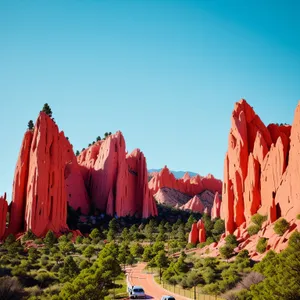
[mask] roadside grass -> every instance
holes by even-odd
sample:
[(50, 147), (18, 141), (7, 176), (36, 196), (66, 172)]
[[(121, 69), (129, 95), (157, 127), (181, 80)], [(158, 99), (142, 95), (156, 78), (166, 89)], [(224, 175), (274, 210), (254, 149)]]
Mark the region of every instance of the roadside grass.
[[(110, 294), (103, 299), (105, 300), (118, 299), (122, 299), (128, 297), (127, 289), (126, 278), (124, 274), (123, 273), (116, 279), (115, 283), (117, 287), (114, 289), (116, 290), (112, 289), (110, 290)], [(115, 293), (115, 297), (114, 295)]]

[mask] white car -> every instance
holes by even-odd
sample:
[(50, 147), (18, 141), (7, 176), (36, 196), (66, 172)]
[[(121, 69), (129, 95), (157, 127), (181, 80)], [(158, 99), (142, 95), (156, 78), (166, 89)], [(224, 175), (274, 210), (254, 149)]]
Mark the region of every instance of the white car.
[(128, 289), (129, 295), (131, 300), (132, 299), (146, 299), (146, 295), (143, 288), (140, 286), (132, 286), (132, 287)]
[(161, 300), (177, 300), (172, 296), (165, 295), (163, 296), (162, 296)]

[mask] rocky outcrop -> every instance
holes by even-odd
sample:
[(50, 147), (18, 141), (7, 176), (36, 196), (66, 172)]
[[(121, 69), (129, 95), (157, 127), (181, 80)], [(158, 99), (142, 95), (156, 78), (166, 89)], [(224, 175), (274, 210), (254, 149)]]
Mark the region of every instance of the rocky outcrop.
[(157, 193), (159, 189), (166, 187), (178, 190), (179, 191), (192, 197), (206, 190), (208, 190), (214, 193), (218, 191), (221, 195), (222, 189), (222, 182), (211, 175), (210, 174), (206, 177), (202, 177), (198, 175), (191, 177), (188, 172), (180, 179), (176, 179), (174, 175), (169, 170), (166, 165), (159, 173), (154, 173), (149, 183), (149, 188), (153, 194)]
[(33, 135), (33, 131), (29, 130), (25, 132), (18, 158), (15, 170), (14, 177), (12, 195), (11, 211), (10, 216), (9, 231), (13, 233), (17, 233), (24, 230), (24, 220), (26, 204), (27, 192), (27, 187), (29, 168), (29, 159), (30, 149), (32, 141)]
[(201, 219), (199, 221), (192, 224), (192, 227), (190, 232), (188, 242), (195, 245), (198, 243), (202, 243), (206, 241), (206, 233), (204, 223)]
[(273, 222), (280, 217), (284, 217), (289, 221), (293, 219), (296, 215), (300, 213), (300, 187), (298, 183), (300, 179), (300, 163), (299, 159), (300, 145), (299, 137), (300, 133), (300, 105), (296, 110), (293, 126), (271, 124), (266, 127), (246, 101), (242, 99), (235, 106), (231, 119), (231, 127), (229, 135), (228, 150), (225, 158), (224, 171), (224, 177), (221, 214), (224, 219), (227, 233), (232, 233), (244, 224), (249, 225), (251, 221), (251, 216), (256, 213), (268, 216), (269, 221)]
[(176, 206), (180, 207), (180, 206), (184, 205), (191, 199), (190, 196), (180, 192), (180, 191), (170, 188), (165, 187), (160, 189), (159, 189), (157, 193), (155, 194), (154, 195), (155, 200), (159, 203), (164, 205), (176, 207)]
[(192, 244), (196, 245), (198, 243), (199, 239), (199, 232), (197, 226), (197, 222), (196, 222), (192, 224), (191, 230), (189, 234), (189, 237), (188, 241), (191, 245)]
[(6, 200), (6, 194), (3, 195), (5, 196), (0, 196), (0, 241), (3, 238), (6, 230), (6, 221), (8, 206), (8, 204)]
[(197, 222), (197, 228), (199, 232), (199, 243), (202, 243), (206, 241), (206, 233), (204, 223), (201, 219)]
[(202, 202), (198, 196), (196, 194), (194, 197), (190, 199), (187, 203), (180, 207), (180, 209), (185, 210), (189, 210), (195, 212), (203, 213), (205, 208)]
[(84, 204), (88, 202), (87, 196), (78, 166), (70, 143), (51, 118), (42, 111), (37, 120), (33, 131), (27, 131), (24, 137), (16, 167), (13, 186), (10, 223), (8, 232), (14, 234), (30, 229), (37, 237), (44, 236), (48, 230), (59, 233), (68, 229), (66, 222), (67, 216), (67, 198), (73, 204)]
[(218, 192), (217, 191), (214, 197), (213, 206), (211, 210), (211, 218), (212, 220), (218, 218), (220, 218), (221, 208), (221, 200), (220, 196)]
[(157, 216), (157, 208), (148, 187), (148, 174), (146, 166), (146, 160), (142, 152), (138, 149), (134, 150), (131, 154), (126, 154), (126, 146), (124, 138), (120, 131), (115, 134), (109, 136), (104, 140), (98, 142), (86, 149), (78, 156), (78, 160), (85, 183), (93, 205), (101, 211), (112, 215), (117, 214), (118, 216), (135, 215), (141, 217)]

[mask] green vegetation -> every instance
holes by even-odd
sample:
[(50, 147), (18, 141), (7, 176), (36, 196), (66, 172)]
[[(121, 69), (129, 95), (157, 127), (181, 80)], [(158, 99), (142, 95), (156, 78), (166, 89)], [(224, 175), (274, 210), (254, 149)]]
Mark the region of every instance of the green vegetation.
[(256, 251), (260, 253), (264, 253), (266, 251), (267, 243), (267, 239), (265, 238), (260, 238), (258, 241), (258, 242), (256, 246)]
[(255, 300), (266, 299), (274, 300), (281, 299), (299, 299), (300, 297), (300, 255), (300, 233), (296, 231), (290, 236), (288, 248), (278, 254), (270, 250), (262, 261), (254, 266), (253, 270), (262, 277), (258, 280), (254, 280), (246, 285), (240, 285), (238, 290), (235, 295), (237, 298), (231, 298), (234, 299), (251, 299)]
[[(36, 300), (50, 299), (59, 300), (72, 299), (76, 300), (121, 299), (127, 296), (124, 271), (127, 266), (131, 266), (139, 262), (146, 262), (148, 270), (157, 274), (156, 278), (158, 282), (174, 289), (187, 291), (191, 298), (200, 293), (221, 296), (229, 299), (298, 299), (300, 295), (300, 254), (300, 234), (296, 231), (290, 238), (288, 248), (279, 254), (270, 251), (259, 264), (252, 261), (247, 250), (242, 250), (236, 255), (233, 250), (239, 245), (236, 236), (231, 234), (226, 236), (224, 246), (220, 248), (221, 257), (217, 258), (201, 256), (194, 252), (184, 251), (193, 246), (186, 243), (192, 225), (201, 216), (170, 208), (158, 206), (159, 217), (144, 219), (136, 217), (113, 218), (108, 216), (101, 216), (97, 210), (92, 210), (93, 221), (88, 219), (83, 223), (79, 222), (80, 210), (76, 211), (68, 207), (68, 225), (82, 231), (84, 235), (73, 238), (72, 233), (64, 234), (58, 238), (50, 230), (42, 240), (29, 231), (18, 242), (13, 235), (9, 235), (0, 247), (0, 298), (4, 300), (9, 299), (25, 299)], [(202, 218), (207, 232), (207, 245), (219, 239), (224, 230), (224, 221), (219, 219), (212, 221), (204, 214)], [(265, 253), (268, 239), (262, 238), (257, 243), (257, 252)]]
[(28, 123), (28, 130), (33, 130), (34, 128), (34, 124), (32, 120), (31, 119)]
[(249, 226), (247, 230), (250, 236), (257, 234), (260, 230), (261, 228), (257, 225), (256, 224), (254, 225)]
[(258, 214), (254, 214), (251, 218), (251, 220), (253, 223), (261, 228), (261, 227), (263, 223), (263, 222), (267, 220), (267, 216), (263, 216), (257, 213)]
[(257, 213), (258, 214), (254, 214), (251, 218), (251, 222), (252, 220), (253, 225), (250, 225), (247, 230), (250, 236), (257, 234), (261, 229), (262, 227), (263, 221), (264, 223), (267, 219), (267, 216), (263, 216)]
[(281, 218), (275, 222), (274, 228), (274, 232), (279, 235), (281, 236), (286, 232), (289, 227), (289, 223), (283, 218)]
[(45, 103), (42, 110), (44, 112), (51, 118), (52, 116), (52, 111), (49, 105), (47, 104), (49, 103)]

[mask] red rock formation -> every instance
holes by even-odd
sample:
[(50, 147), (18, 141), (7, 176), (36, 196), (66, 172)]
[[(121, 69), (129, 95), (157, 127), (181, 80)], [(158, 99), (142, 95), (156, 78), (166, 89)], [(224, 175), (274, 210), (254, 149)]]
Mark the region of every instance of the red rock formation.
[(189, 234), (189, 237), (188, 242), (192, 244), (197, 244), (199, 240), (199, 232), (197, 227), (197, 223), (195, 222), (192, 226), (191, 230)]
[(212, 220), (216, 218), (220, 218), (221, 205), (221, 201), (220, 196), (218, 192), (216, 192), (215, 195), (212, 209), (211, 210), (211, 218)]
[(153, 195), (158, 192), (160, 188), (166, 187), (174, 189), (186, 194), (192, 196), (199, 194), (205, 190), (209, 190), (214, 193), (218, 191), (221, 195), (222, 188), (222, 184), (221, 180), (216, 179), (210, 174), (206, 177), (201, 177), (197, 175), (191, 178), (187, 172), (181, 179), (176, 179), (174, 175), (170, 172), (166, 165), (159, 173), (153, 174), (153, 176), (149, 182), (149, 187)]
[(6, 228), (6, 218), (7, 214), (8, 206), (6, 199), (6, 194), (5, 192), (4, 196), (0, 196), (0, 239), (1, 241), (4, 236)]
[(67, 205), (67, 194), (71, 204), (83, 206), (83, 210), (86, 210), (84, 206), (88, 201), (81, 176), (71, 145), (65, 137), (63, 132), (59, 132), (57, 125), (45, 113), (41, 112), (38, 118), (33, 132), (27, 131), (24, 137), (16, 168), (13, 189), (13, 193), (9, 231), (11, 233), (16, 233), (20, 231), (31, 230), (36, 236), (44, 236), (49, 229), (57, 233), (67, 229), (66, 221)]
[(159, 189), (157, 193), (154, 196), (155, 199), (158, 203), (179, 208), (181, 206), (185, 204), (190, 200), (190, 196), (186, 195), (175, 189), (165, 187), (160, 189)]
[(86, 149), (79, 155), (78, 159), (86, 186), (90, 194), (92, 203), (101, 211), (111, 215), (116, 213), (119, 216), (134, 215), (148, 217), (151, 215), (157, 215), (157, 208), (152, 196), (148, 188), (148, 175), (146, 165), (146, 160), (142, 152), (138, 148), (131, 153), (126, 155), (126, 147), (124, 138), (121, 132), (109, 136), (106, 140), (100, 141)]
[(12, 195), (11, 211), (10, 216), (9, 231), (13, 233), (17, 233), (24, 230), (24, 219), (26, 203), (27, 186), (29, 167), (29, 156), (32, 139), (33, 135), (33, 131), (28, 130), (25, 134), (23, 140), (20, 151), (15, 170)]
[(180, 209), (185, 210), (190, 210), (194, 212), (196, 212), (203, 213), (205, 208), (202, 202), (198, 196), (196, 194), (194, 197), (190, 199), (187, 203), (180, 207)]
[[(221, 215), (225, 219), (226, 231), (231, 233), (245, 222), (250, 223), (251, 216), (257, 212), (263, 215), (267, 215), (272, 222), (278, 217), (283, 216), (289, 219), (295, 217), (296, 214), (300, 212), (300, 188), (297, 182), (300, 180), (300, 165), (298, 155), (300, 147), (300, 143), (298, 139), (300, 132), (300, 110), (299, 105), (296, 111), (294, 123), (292, 127), (285, 125), (280, 125), (270, 124), (267, 128), (244, 99), (236, 104), (231, 118), (232, 124), (229, 136), (228, 151), (225, 158), (223, 192), (222, 201), (222, 211)], [(291, 141), (289, 144), (289, 136)]]
[(89, 197), (86, 190), (82, 174), (79, 166), (77, 162), (77, 159), (73, 151), (71, 144), (67, 141), (65, 151), (67, 163), (65, 166), (65, 170), (64, 172), (66, 191), (67, 200), (70, 206), (76, 210), (80, 208), (81, 213), (88, 214), (90, 209), (90, 202)]
[(201, 219), (197, 222), (197, 228), (199, 232), (199, 240), (198, 238), (199, 243), (205, 242), (206, 240), (206, 233), (204, 223)]

